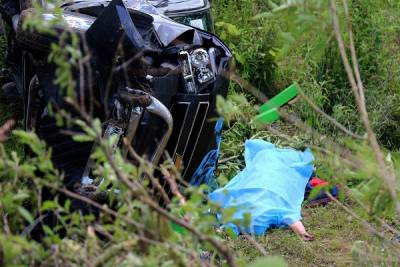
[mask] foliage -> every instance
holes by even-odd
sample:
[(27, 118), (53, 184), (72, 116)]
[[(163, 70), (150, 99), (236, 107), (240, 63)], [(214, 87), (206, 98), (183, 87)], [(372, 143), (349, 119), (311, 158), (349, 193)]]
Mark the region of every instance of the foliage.
[[(398, 15), (399, 6), (397, 2), (377, 1), (351, 1), (350, 5), (355, 43), (365, 90), (367, 107), (374, 128), (381, 142), (388, 148), (397, 149), (399, 145), (398, 127), (399, 123), (398, 106), (399, 97), (398, 76), (399, 67), (397, 63), (399, 54), (396, 48), (397, 36), (396, 32), (400, 23)], [(333, 34), (326, 31), (315, 31), (329, 37), (324, 41), (318, 36), (308, 36), (308, 40), (305, 42), (295, 34), (291, 37), (299, 44), (291, 50), (278, 62), (280, 78), (287, 81), (297, 80), (307, 95), (325, 111), (351, 130), (362, 134), (364, 130), (358, 117), (354, 99), (341, 60)], [(334, 128), (301, 104), (298, 110), (302, 117), (318, 130), (325, 133), (340, 135)], [(343, 11), (340, 18), (344, 19)], [(348, 34), (344, 31), (345, 39)], [(295, 63), (298, 68), (293, 68)], [(346, 26), (343, 20), (344, 30)], [(286, 15), (282, 19), (286, 20)]]
[(273, 84), (275, 73), (275, 63), (273, 55), (273, 45), (276, 34), (275, 28), (276, 24), (270, 20), (253, 20), (254, 16), (265, 10), (266, 6), (263, 0), (243, 0), (239, 1), (235, 0), (223, 0), (213, 2), (213, 12), (217, 19), (215, 24), (219, 37), (226, 41), (227, 45), (233, 52), (237, 69), (240, 70), (241, 75), (244, 79), (249, 80), (260, 90), (270, 96), (274, 94), (275, 83)]
[[(347, 128), (363, 136), (364, 129), (360, 120), (354, 99), (333, 34), (331, 12), (327, 1), (318, 1), (289, 0), (285, 1), (265, 1), (263, 6), (265, 10), (252, 18), (257, 21), (274, 20), (273, 27), (270, 22), (264, 24), (278, 37), (273, 41), (268, 52), (274, 56), (276, 67), (272, 79), (267, 84), (275, 84), (282, 88), (294, 81), (298, 82), (306, 95), (325, 112)], [(317, 175), (340, 185), (355, 202), (353, 207), (358, 217), (380, 224), (382, 218), (392, 221), (398, 231), (394, 206), (400, 200), (399, 196), (392, 198), (389, 194), (381, 173), (382, 167), (377, 164), (371, 148), (363, 141), (350, 140), (332, 124), (309, 106), (305, 101), (301, 101), (289, 109), (307, 123), (294, 131), (281, 130), (282, 122), (268, 127), (267, 137), (278, 133), (278, 139), (294, 140), (294, 136), (308, 136), (302, 141), (307, 145), (312, 147), (317, 158)], [(380, 140), (387, 148), (398, 149), (398, 99), (399, 95), (397, 82), (399, 65), (395, 63), (399, 54), (396, 48), (396, 34), (386, 34), (398, 30), (398, 3), (383, 1), (351, 1), (350, 5), (356, 49), (358, 54), (361, 73), (365, 88), (367, 106), (373, 126)], [(265, 138), (261, 132), (241, 118), (225, 135), (222, 154), (228, 157), (241, 152), (244, 140), (258, 133)], [(231, 176), (241, 167), (242, 160), (235, 158), (235, 163), (225, 162), (222, 166), (222, 180), (226, 180), (225, 171)], [(373, 253), (368, 258), (380, 263), (384, 259), (374, 254), (382, 244), (378, 242), (370, 247), (363, 247), (363, 253)], [(349, 41), (343, 5), (337, 5), (345, 42)], [(399, 175), (399, 165), (395, 159), (397, 153), (386, 152), (386, 164), (393, 167)], [(218, 17), (220, 25), (227, 20), (232, 11), (228, 9), (221, 9), (222, 15)], [(253, 84), (253, 76), (246, 73), (249, 82)], [(253, 42), (259, 42), (259, 36), (253, 35)], [(234, 38), (224, 36), (228, 43)], [(257, 84), (255, 88), (264, 88)], [(356, 261), (361, 260), (355, 256)]]
[[(101, 139), (101, 122), (95, 118), (72, 119), (64, 110), (54, 114), (59, 122), (79, 126), (81, 133), (73, 138), (81, 142), (94, 141), (98, 144), (91, 157), (96, 163), (95, 174), (108, 178), (98, 191), (109, 191), (111, 196), (106, 204), (93, 207), (64, 188), (62, 184), (63, 174), (56, 170), (50, 161), (51, 151), (34, 133), (16, 131), (14, 136), (22, 146), (28, 146), (34, 155), (25, 159), (13, 147), (0, 145), (0, 227), (0, 265), (91, 266), (190, 266), (203, 264), (202, 258), (207, 258), (206, 263), (219, 266), (224, 265), (225, 254), (218, 246), (234, 248), (238, 266), (248, 266), (250, 261), (254, 261), (253, 266), (285, 266), (281, 259), (271, 258), (256, 260), (260, 255), (251, 242), (241, 237), (235, 239), (215, 230), (216, 218), (208, 211), (219, 212), (219, 208), (205, 200), (205, 188), (182, 188), (182, 195), (176, 194), (166, 206), (159, 206), (154, 197), (159, 193), (152, 183), (154, 167), (142, 159), (138, 167), (126, 162), (118, 151), (111, 156), (112, 140)], [(379, 168), (364, 141), (356, 141), (345, 138), (330, 124), (303, 102), (285, 110), (291, 115), (299, 114), (316, 132), (284, 122), (278, 122), (262, 129), (256, 127), (250, 122), (256, 111), (256, 100), (234, 85), (234, 89), (226, 100), (218, 98), (218, 111), (226, 118), (228, 128), (223, 134), (219, 180), (221, 185), (243, 167), (243, 142), (249, 138), (261, 138), (285, 146), (301, 149), (311, 145), (317, 158), (317, 174), (349, 191), (348, 200), (342, 204), (351, 207), (352, 217), (342, 211), (340, 204), (305, 211), (306, 220), (319, 243), (306, 244), (287, 231), (280, 229), (256, 240), (264, 247), (282, 256), (293, 265), (347, 265), (353, 262), (365, 264), (367, 259), (374, 265), (395, 264), (398, 247), (393, 242), (398, 226), (394, 210), (395, 200), (390, 197), (380, 176)], [(217, 31), (233, 50), (238, 70), (242, 77), (270, 96), (294, 80), (298, 81), (307, 95), (328, 113), (351, 130), (362, 133), (362, 129), (331, 31), (329, 9), (325, 1), (286, 0), (280, 1), (221, 0), (213, 2)], [(398, 60), (397, 41), (399, 4), (392, 1), (351, 1), (355, 38), (367, 94), (367, 101), (374, 127), (388, 147), (398, 147), (398, 86)], [(73, 105), (76, 100), (72, 89), (75, 85), (71, 68), (77, 64), (83, 55), (77, 46), (76, 36), (64, 35), (60, 44), (53, 45), (51, 59), (57, 67), (57, 84), (68, 91), (68, 102)], [(46, 215), (53, 223), (44, 225), (39, 242), (21, 234), (40, 215)], [(400, 154), (387, 152), (386, 163), (400, 173)], [(179, 174), (168, 160), (160, 167), (161, 171), (179, 180)], [(42, 25), (40, 19), (33, 18), (27, 26), (47, 31), (49, 25)], [(379, 232), (372, 236), (361, 226), (366, 224)], [(232, 211), (223, 212), (223, 221), (231, 221)], [(84, 205), (83, 213), (74, 209), (74, 205)], [(353, 253), (342, 258), (343, 251)]]

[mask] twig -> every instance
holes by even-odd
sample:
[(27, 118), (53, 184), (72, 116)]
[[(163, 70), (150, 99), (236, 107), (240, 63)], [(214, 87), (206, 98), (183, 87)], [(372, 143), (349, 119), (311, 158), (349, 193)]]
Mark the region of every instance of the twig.
[(246, 233), (242, 232), (242, 233), (247, 240), (263, 255), (261, 256), (267, 256), (268, 254), (267, 252), (262, 245), (255, 240), (252, 236)]
[[(340, 207), (344, 210), (350, 215), (359, 221), (372, 233), (384, 240), (388, 240), (385, 235), (384, 235), (374, 228), (370, 223), (363, 219), (354, 212), (352, 210), (342, 203), (337, 199), (330, 194), (329, 192), (325, 191), (326, 194), (329, 198), (331, 200)], [(400, 244), (399, 243), (395, 241), (389, 240), (389, 242), (396, 246), (398, 248), (400, 248)]]
[(83, 110), (85, 110), (85, 94), (84, 90), (85, 84), (84, 64), (82, 59), (80, 59), (78, 60), (79, 70), (79, 92), (80, 108)]
[(171, 173), (167, 168), (163, 168), (162, 166), (161, 171), (162, 173), (164, 178), (168, 183), (171, 189), (172, 194), (176, 196), (179, 200), (181, 204), (185, 204), (186, 202), (186, 200), (179, 190), (178, 186), (176, 182), (175, 175), (171, 174)]
[(96, 231), (107, 238), (110, 242), (111, 241), (114, 239), (112, 235), (101, 225), (96, 223), (95, 225), (94, 223), (94, 227), (95, 231)]
[(347, 0), (342, 0), (343, 5), (347, 22), (348, 34), (349, 34), (350, 50), (353, 68), (353, 69), (359, 90), (358, 92), (360, 96), (361, 105), (365, 107), (365, 99), (363, 87), (363, 83), (361, 77), (359, 69), (358, 59), (356, 53), (353, 35), (352, 25), (348, 7), (347, 2)]
[(49, 185), (47, 185), (54, 189), (72, 198), (79, 200), (92, 206), (114, 217), (115, 218), (119, 218), (132, 225), (133, 225), (140, 230), (143, 231), (147, 232), (151, 234), (154, 234), (143, 225), (137, 222), (126, 216), (122, 216), (117, 212), (111, 209), (105, 205), (101, 205), (98, 203), (86, 197), (73, 192), (69, 190), (64, 188), (60, 188)]
[(4, 232), (8, 235), (12, 234), (11, 233), (11, 231), (9, 227), (8, 219), (7, 216), (8, 218), (8, 213), (7, 213), (2, 216), (3, 220), (3, 224), (4, 224), (3, 226)]
[(132, 247), (137, 244), (138, 240), (136, 239), (132, 239), (134, 240), (127, 240), (125, 241), (111, 246), (104, 251), (102, 255), (99, 255), (95, 261), (89, 266), (91, 267), (104, 266), (105, 263), (117, 253), (121, 250), (128, 251)]
[(237, 155), (233, 156), (219, 160), (218, 163), (219, 164), (221, 164), (232, 160), (236, 159), (240, 157), (240, 155)]
[[(400, 202), (397, 198), (397, 194), (396, 177), (394, 173), (393, 168), (385, 163), (385, 158), (377, 139), (375, 133), (370, 124), (366, 107), (365, 102), (363, 85), (360, 77), (356, 54), (355, 53), (354, 42), (351, 40), (350, 49), (353, 60), (354, 71), (351, 66), (348, 59), (338, 20), (335, 0), (330, 0), (330, 3), (334, 29), (340, 53), (345, 69), (347, 76), (354, 94), (361, 119), (367, 131), (368, 139), (370, 145), (374, 153), (377, 162), (380, 167), (379, 171), (380, 171), (385, 182), (386, 187), (395, 203), (397, 212), (400, 216)], [(355, 72), (358, 82), (356, 82), (353, 72)], [(346, 1), (344, 0), (346, 5), (345, 9), (347, 9)], [(349, 32), (351, 32), (351, 28), (349, 28)], [(351, 24), (350, 21), (347, 23)]]
[[(400, 235), (400, 231), (396, 229), (391, 226), (383, 219), (375, 215), (374, 214), (374, 218), (381, 223), (383, 227), (387, 229), (389, 231), (395, 234)], [(369, 212), (368, 208), (366, 206), (363, 202), (356, 198), (351, 198), (354, 199), (357, 203), (360, 207), (361, 207), (367, 212)], [(351, 191), (347, 186), (346, 188), (346, 192), (350, 192)]]
[(15, 125), (15, 121), (13, 120), (9, 120), (2, 126), (0, 126), (0, 143), (4, 142), (7, 138), (8, 134), (11, 130), (14, 125)]
[[(153, 186), (156, 188), (167, 205), (171, 203), (171, 201), (168, 195), (157, 179), (154, 178), (152, 173), (148, 173), (146, 170), (146, 175), (150, 180)], [(147, 162), (141, 157), (138, 155), (126, 138), (123, 138), (123, 143), (124, 145), (128, 150), (129, 155), (132, 157), (142, 165), (150, 164), (152, 163)]]
[(230, 267), (235, 267), (236, 265), (233, 254), (229, 248), (228, 248), (219, 241), (207, 235), (204, 235), (189, 223), (184, 220), (179, 218), (172, 214), (168, 211), (161, 207), (149, 197), (142, 194), (138, 194), (139, 191), (143, 191), (145, 189), (140, 188), (141, 184), (134, 184), (120, 171), (115, 162), (113, 158), (108, 151), (107, 146), (106, 148), (103, 143), (101, 147), (106, 156), (107, 160), (114, 171), (118, 179), (124, 183), (128, 188), (141, 202), (145, 204), (158, 214), (172, 222), (185, 228), (186, 229), (202, 242), (207, 242), (214, 246), (217, 250), (224, 258)]
[(234, 72), (231, 72), (230, 75), (231, 80), (235, 82), (243, 88), (249, 92), (256, 97), (259, 101), (263, 102), (267, 102), (269, 99), (259, 90), (255, 88), (249, 83)]
[(360, 139), (364, 140), (366, 138), (362, 136), (354, 133), (348, 129), (342, 124), (340, 123), (335, 119), (331, 116), (326, 113), (315, 104), (309, 97), (305, 95), (303, 91), (300, 92), (301, 96), (308, 104), (312, 108), (319, 113), (336, 127), (345, 133), (356, 139)]

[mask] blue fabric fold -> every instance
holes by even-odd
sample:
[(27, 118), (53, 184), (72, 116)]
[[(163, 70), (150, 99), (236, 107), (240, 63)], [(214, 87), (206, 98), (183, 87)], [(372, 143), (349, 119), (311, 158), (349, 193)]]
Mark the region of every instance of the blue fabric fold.
[(234, 207), (237, 209), (232, 219), (242, 221), (246, 213), (251, 213), (251, 218), (250, 225), (236, 224), (230, 223), (225, 226), (233, 229), (236, 234), (243, 232), (259, 235), (264, 234), (271, 226), (282, 227), (293, 223), (301, 219), (301, 205), (304, 199), (304, 192), (309, 179), (314, 169), (313, 163), (314, 157), (310, 150), (306, 149), (304, 152), (291, 149), (280, 149), (271, 143), (257, 139), (245, 141), (245, 161), (246, 167), (223, 187), (209, 194), (209, 199), (218, 204), (223, 208)]
[(208, 152), (205, 156), (193, 175), (190, 180), (190, 185), (195, 186), (199, 186), (203, 184), (207, 185), (211, 191), (219, 187), (215, 177), (215, 173), (217, 166), (220, 149), (221, 140), (222, 138), (221, 136), (224, 119), (223, 118), (219, 118), (216, 123), (214, 130), (215, 135), (216, 139), (216, 148)]

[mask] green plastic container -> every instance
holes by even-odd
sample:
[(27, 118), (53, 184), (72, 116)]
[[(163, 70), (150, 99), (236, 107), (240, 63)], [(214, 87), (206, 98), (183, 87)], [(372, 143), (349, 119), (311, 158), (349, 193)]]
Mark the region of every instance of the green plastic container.
[(291, 100), (298, 96), (300, 89), (297, 83), (295, 83), (290, 86), (271, 99), (267, 102), (260, 106), (259, 110), (260, 114), (255, 117), (256, 123), (271, 123), (280, 119), (279, 112), (279, 108), (287, 103)]

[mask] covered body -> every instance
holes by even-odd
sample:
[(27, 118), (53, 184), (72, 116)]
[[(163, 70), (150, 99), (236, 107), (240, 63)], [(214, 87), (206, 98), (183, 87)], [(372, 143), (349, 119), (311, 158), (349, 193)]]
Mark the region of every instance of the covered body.
[[(290, 149), (281, 149), (277, 148), (271, 143), (261, 140), (256, 139), (246, 141), (245, 148), (245, 159), (246, 167), (222, 188), (212, 192), (209, 196), (210, 199), (218, 204), (223, 208), (236, 208), (236, 211), (232, 219), (244, 222), (237, 224), (231, 223), (226, 225), (234, 230), (236, 234), (242, 232), (260, 235), (265, 233), (272, 226), (281, 227), (291, 225), (301, 219), (301, 205), (303, 201), (305, 189), (314, 168), (312, 164), (314, 157), (309, 149), (303, 152)], [(251, 214), (251, 220), (249, 225), (244, 225), (245, 213)]]

